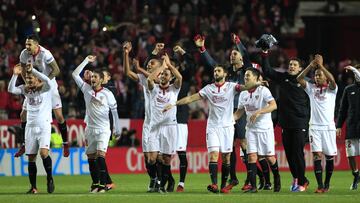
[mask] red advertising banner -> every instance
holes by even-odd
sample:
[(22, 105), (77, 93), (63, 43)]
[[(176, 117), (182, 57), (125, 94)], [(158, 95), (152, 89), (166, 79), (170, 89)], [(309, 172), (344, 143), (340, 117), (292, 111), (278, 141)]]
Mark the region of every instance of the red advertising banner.
[[(188, 146), (193, 147), (206, 147), (206, 120), (190, 120), (188, 124), (189, 135), (188, 138)], [(68, 140), (72, 143), (76, 143), (77, 146), (81, 147), (85, 146), (85, 139), (84, 135), (85, 129), (85, 124), (82, 120), (78, 119), (76, 120), (67, 120), (68, 132), (69, 138)], [(15, 138), (13, 134), (8, 131), (8, 127), (16, 125), (20, 125), (20, 120), (0, 120), (0, 148), (15, 148)], [(121, 128), (124, 128), (136, 130), (136, 138), (141, 142), (143, 120), (139, 119), (120, 119)], [(281, 128), (276, 126), (275, 131), (275, 136), (276, 146), (281, 146)], [(337, 143), (344, 143), (344, 138), (341, 138)], [(59, 132), (57, 125), (53, 123), (53, 127)], [(345, 128), (343, 128), (343, 135), (345, 135)]]
[[(143, 154), (140, 148), (109, 148), (107, 154), (106, 162), (107, 160), (108, 170), (112, 173), (144, 173), (146, 172), (144, 164)], [(187, 151), (188, 165), (188, 172), (193, 173), (201, 173), (208, 172), (208, 158), (207, 151), (205, 147), (189, 147)], [(341, 144), (342, 145), (338, 145), (338, 154), (335, 158), (334, 162), (335, 170), (348, 170), (349, 168), (347, 161), (345, 150), (345, 146)], [(285, 154), (283, 147), (276, 147), (276, 154), (280, 170), (285, 171), (289, 170)], [(311, 153), (308, 144), (305, 148), (305, 157), (307, 170), (313, 170), (313, 162)], [(179, 160), (176, 154), (175, 156), (174, 154), (171, 164), (172, 171), (177, 172), (179, 171)], [(246, 170), (244, 165), (241, 160), (238, 160), (237, 165), (237, 172), (245, 172)], [(219, 163), (219, 168), (221, 165)]]

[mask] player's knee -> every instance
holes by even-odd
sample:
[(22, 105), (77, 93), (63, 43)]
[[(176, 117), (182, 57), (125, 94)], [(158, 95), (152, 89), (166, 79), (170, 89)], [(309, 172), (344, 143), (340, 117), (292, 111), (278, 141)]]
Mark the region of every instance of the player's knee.
[(91, 153), (93, 154), (87, 154), (88, 159), (96, 159), (97, 158), (96, 153)]
[(96, 153), (97, 158), (98, 157), (102, 157), (105, 158), (106, 154), (106, 152), (98, 150)]
[(28, 155), (28, 161), (31, 162), (35, 162), (36, 160), (37, 155), (35, 154), (31, 155)]
[(316, 162), (316, 160), (321, 160), (322, 156), (322, 154), (317, 152), (316, 152), (314, 153), (313, 154), (313, 158)]
[(42, 159), (48, 158), (47, 157), (49, 153), (48, 154), (49, 150), (47, 149), (41, 149), (40, 151), (40, 155)]
[(256, 163), (257, 159), (257, 154), (255, 153), (250, 153), (252, 154), (248, 154), (248, 162), (251, 163)]
[(171, 159), (171, 155), (165, 155), (164, 153), (163, 158), (163, 164), (168, 165), (170, 165)]
[(209, 153), (209, 161), (212, 162), (217, 162), (218, 160), (218, 158), (219, 152), (215, 151), (213, 151)]
[(232, 153), (223, 153), (222, 155), (222, 159), (223, 163), (228, 164), (230, 164), (230, 154)]
[(334, 156), (331, 156), (325, 155), (326, 160), (329, 161), (334, 160)]

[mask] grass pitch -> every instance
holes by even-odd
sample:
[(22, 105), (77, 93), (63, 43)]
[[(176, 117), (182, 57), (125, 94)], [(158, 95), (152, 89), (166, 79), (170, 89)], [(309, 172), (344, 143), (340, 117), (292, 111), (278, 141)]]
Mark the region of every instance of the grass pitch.
[[(184, 193), (175, 193), (162, 194), (146, 193), (148, 179), (147, 175), (143, 174), (111, 175), (113, 180), (118, 187), (104, 194), (89, 194), (88, 191), (90, 186), (91, 180), (90, 176), (54, 176), (55, 188), (54, 194), (46, 194), (46, 178), (43, 176), (37, 178), (37, 182), (39, 194), (32, 195), (24, 194), (29, 188), (28, 177), (0, 177), (0, 203), (24, 202), (28, 203), (33, 202), (41, 202), (53, 203), (64, 202), (78, 203), (87, 202), (85, 203), (94, 202), (98, 203), (103, 202), (133, 202), (137, 203), (144, 202), (150, 203), (151, 202), (218, 202), (249, 202), (254, 203), (259, 202), (263, 203), (280, 202), (289, 202), (293, 203), (298, 202), (304, 203), (309, 202), (324, 203), (337, 202), (345, 203), (356, 202), (360, 203), (360, 188), (356, 191), (350, 191), (349, 188), (352, 181), (352, 176), (350, 171), (335, 171), (332, 179), (330, 192), (323, 194), (313, 194), (317, 185), (312, 171), (308, 171), (307, 176), (310, 181), (310, 186), (308, 191), (301, 193), (293, 193), (289, 191), (291, 180), (291, 175), (287, 172), (281, 172), (282, 189), (280, 193), (275, 193), (271, 191), (260, 191), (255, 194), (245, 194), (240, 190), (240, 186), (235, 187), (230, 194), (215, 194), (207, 192), (206, 188), (210, 181), (209, 174), (188, 174), (186, 181)], [(239, 173), (238, 177), (242, 183), (246, 173)], [(178, 174), (174, 174), (175, 179), (178, 180)]]

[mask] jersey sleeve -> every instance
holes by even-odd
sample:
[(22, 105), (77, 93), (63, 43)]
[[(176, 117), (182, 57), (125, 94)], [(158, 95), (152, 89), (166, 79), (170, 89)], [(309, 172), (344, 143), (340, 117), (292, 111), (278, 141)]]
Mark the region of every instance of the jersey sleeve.
[(139, 84), (143, 86), (143, 87), (147, 87), (147, 78), (142, 74), (137, 74), (137, 75), (139, 79)]
[(27, 61), (27, 55), (26, 57), (27, 53), (26, 55), (26, 49), (22, 50), (22, 51), (19, 57), (20, 63), (26, 64), (27, 63), (26, 59)]
[(305, 81), (306, 85), (306, 88), (305, 86), (304, 90), (308, 95), (311, 95), (311, 89), (313, 88), (313, 84), (307, 81)]
[(245, 104), (244, 105), (244, 101), (243, 98), (245, 93), (243, 92), (242, 91), (239, 95), (238, 103), (238, 107), (236, 108), (241, 109), (243, 109)]
[(269, 89), (265, 87), (263, 87), (263, 97), (266, 102), (270, 102), (270, 101), (274, 100), (274, 98), (271, 93)]
[(204, 99), (209, 99), (209, 85), (208, 85), (203, 88), (198, 92), (200, 96)]
[(48, 64), (49, 64), (55, 60), (53, 56), (50, 51), (46, 50), (45, 53), (45, 63)]

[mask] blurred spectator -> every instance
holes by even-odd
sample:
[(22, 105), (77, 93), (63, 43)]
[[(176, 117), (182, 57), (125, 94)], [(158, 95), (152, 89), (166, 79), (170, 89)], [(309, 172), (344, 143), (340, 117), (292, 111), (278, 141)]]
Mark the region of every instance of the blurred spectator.
[[(138, 59), (142, 64), (152, 50), (156, 42), (164, 42), (167, 48), (179, 44), (198, 60), (199, 54), (192, 41), (192, 37), (198, 33), (205, 34), (207, 47), (212, 56), (220, 63), (227, 63), (229, 55), (229, 49), (232, 45), (229, 37), (231, 32), (237, 33), (248, 49), (251, 59), (255, 61), (259, 50), (255, 48), (254, 41), (264, 32), (274, 34), (282, 44), (287, 45), (287, 31), (296, 26), (298, 1), (292, 0), (253, 0), (249, 1), (239, 0), (226, 1), (220, 0), (211, 0), (172, 1), (158, 0), (146, 1), (142, 0), (102, 1), (98, 2), (93, 0), (82, 1), (78, 0), (68, 1), (34, 0), (21, 2), (17, 1), (2, 1), (0, 17), (0, 80), (8, 80), (11, 76), (11, 68), (18, 62), (20, 53), (24, 47), (25, 37), (31, 33), (38, 32), (42, 45), (51, 51), (59, 64), (62, 73), (57, 77), (57, 81), (64, 81), (58, 85), (62, 97), (65, 116), (69, 118), (84, 118), (85, 106), (82, 98), (82, 93), (74, 87), (71, 73), (86, 55), (93, 54), (97, 55), (97, 62), (88, 68), (102, 68), (106, 67), (111, 74), (115, 84), (119, 115), (123, 118), (143, 118), (143, 97), (142, 89), (136, 84), (124, 78), (122, 63), (121, 43), (127, 40), (132, 42), (133, 46), (132, 56)], [(196, 72), (191, 78), (197, 91), (213, 80), (212, 72), (202, 66), (202, 61), (197, 60)], [(271, 66), (283, 69), (287, 68), (288, 57), (282, 49), (278, 48), (270, 55)], [(7, 106), (8, 118), (18, 118), (22, 102), (21, 97), (10, 95)], [(341, 70), (336, 70), (339, 76), (338, 81), (345, 84), (351, 81)], [(192, 111), (192, 117), (201, 119), (207, 116), (201, 111)], [(330, 68), (335, 70), (337, 62), (329, 63)], [(1, 100), (0, 109), (4, 109), (5, 101)]]
[(140, 143), (138, 139), (136, 139), (136, 130), (128, 130), (127, 128), (123, 128), (122, 131), (120, 138), (117, 143), (117, 146), (126, 146), (135, 147), (139, 146)]
[(6, 84), (4, 80), (0, 80), (0, 113), (0, 120), (4, 120), (8, 119), (8, 108), (10, 101), (10, 95), (7, 91), (7, 89)]

